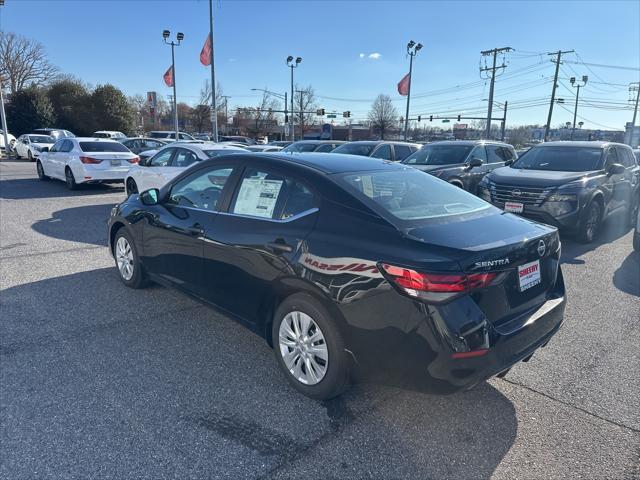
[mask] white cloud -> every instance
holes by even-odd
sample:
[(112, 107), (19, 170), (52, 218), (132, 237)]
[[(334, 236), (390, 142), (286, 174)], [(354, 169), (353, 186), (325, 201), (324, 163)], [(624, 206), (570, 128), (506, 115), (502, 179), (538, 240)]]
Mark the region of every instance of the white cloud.
[(360, 53), (359, 55), (359, 59), (360, 57), (361, 59), (365, 57), (365, 54), (364, 53)]
[(381, 54), (376, 52), (375, 52), (368, 55), (368, 58), (375, 60), (379, 59), (381, 56)]

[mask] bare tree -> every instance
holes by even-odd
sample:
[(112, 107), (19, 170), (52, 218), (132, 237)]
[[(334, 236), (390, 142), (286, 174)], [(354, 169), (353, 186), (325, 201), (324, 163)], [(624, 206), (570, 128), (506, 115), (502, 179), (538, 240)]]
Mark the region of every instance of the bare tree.
[(296, 86), (294, 98), (295, 123), (298, 125), (300, 138), (304, 138), (304, 133), (317, 123), (316, 110), (316, 102), (314, 90), (310, 85), (303, 89)]
[(390, 96), (382, 94), (380, 93), (372, 105), (371, 110), (368, 115), (372, 128), (380, 134), (380, 138), (383, 139), (386, 132), (395, 126), (398, 118), (398, 114), (396, 109), (393, 105)]
[(55, 77), (58, 71), (56, 67), (48, 62), (43, 45), (11, 32), (0, 32), (0, 78), (7, 83), (12, 94), (30, 85), (40, 86), (47, 83)]
[(277, 107), (277, 102), (270, 95), (264, 92), (261, 101), (256, 107), (241, 107), (237, 109), (236, 119), (235, 123), (250, 136), (255, 137), (268, 135), (270, 128), (278, 124), (274, 111)]
[[(204, 84), (200, 92), (200, 99), (199, 103), (203, 105), (211, 105), (211, 84), (209, 80), (205, 80)], [(224, 111), (224, 101), (223, 90), (219, 82), (216, 82), (216, 109), (219, 115)]]

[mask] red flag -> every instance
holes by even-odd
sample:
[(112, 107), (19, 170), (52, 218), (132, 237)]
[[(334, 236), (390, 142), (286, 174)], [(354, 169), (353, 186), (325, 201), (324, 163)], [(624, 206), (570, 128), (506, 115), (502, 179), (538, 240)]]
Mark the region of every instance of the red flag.
[(410, 74), (406, 74), (400, 81), (397, 85), (397, 89), (399, 94), (404, 96), (408, 95), (409, 92)]
[(165, 83), (168, 87), (172, 87), (174, 83), (174, 81), (173, 66), (170, 66), (163, 76), (164, 81)]
[(200, 53), (200, 62), (205, 66), (211, 65), (211, 52), (212, 50), (211, 35), (208, 35), (206, 40)]

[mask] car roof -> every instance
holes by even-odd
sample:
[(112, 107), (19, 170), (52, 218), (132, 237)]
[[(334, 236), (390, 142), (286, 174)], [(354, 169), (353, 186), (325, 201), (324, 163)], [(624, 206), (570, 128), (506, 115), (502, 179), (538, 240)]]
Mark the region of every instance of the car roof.
[(332, 174), (372, 170), (381, 170), (385, 169), (396, 170), (410, 168), (398, 162), (392, 162), (385, 160), (375, 158), (345, 154), (327, 153), (307, 152), (303, 153), (293, 152), (250, 152), (248, 151), (244, 154), (236, 156), (241, 159), (254, 159), (266, 164), (272, 164), (272, 166), (279, 166), (289, 164), (293, 164), (311, 169), (324, 174)]
[(504, 142), (489, 140), (444, 140), (440, 141), (436, 141), (423, 145), (423, 146), (436, 144), (441, 145), (472, 145), (489, 144), (496, 145), (507, 146), (511, 147), (511, 145)]
[(347, 143), (346, 141), (334, 140), (318, 139), (316, 140), (312, 139), (309, 139), (305, 140), (299, 140), (291, 143), (300, 144), (340, 144)]
[(359, 141), (345, 142), (345, 144), (369, 145), (389, 144), (400, 145), (416, 146), (420, 146), (420, 144), (413, 142), (398, 141), (386, 140), (366, 140), (364, 141)]
[(554, 141), (552, 142), (546, 142), (535, 146), (536, 148), (545, 147), (552, 147), (550, 146), (559, 147), (580, 147), (603, 148), (612, 145), (627, 147), (628, 146), (620, 143), (603, 141)]
[(74, 140), (80, 142), (100, 142), (121, 143), (111, 138), (107, 138), (85, 137), (70, 137), (72, 138), (67, 137), (59, 140)]

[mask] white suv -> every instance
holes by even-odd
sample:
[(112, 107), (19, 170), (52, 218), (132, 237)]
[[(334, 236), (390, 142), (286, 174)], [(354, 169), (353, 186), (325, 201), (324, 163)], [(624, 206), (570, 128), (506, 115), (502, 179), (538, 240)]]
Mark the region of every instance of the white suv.
[(42, 180), (53, 178), (64, 180), (70, 190), (76, 189), (78, 184), (87, 183), (101, 183), (122, 182), (130, 167), (139, 162), (139, 157), (132, 152), (119, 142), (109, 139), (78, 137), (74, 138), (63, 138), (57, 141), (48, 152), (41, 152), (36, 164), (38, 176)]

